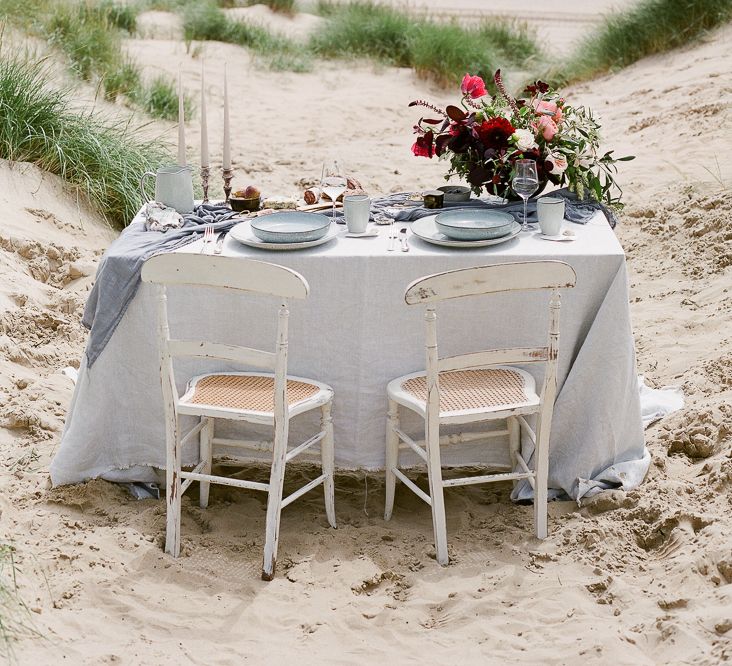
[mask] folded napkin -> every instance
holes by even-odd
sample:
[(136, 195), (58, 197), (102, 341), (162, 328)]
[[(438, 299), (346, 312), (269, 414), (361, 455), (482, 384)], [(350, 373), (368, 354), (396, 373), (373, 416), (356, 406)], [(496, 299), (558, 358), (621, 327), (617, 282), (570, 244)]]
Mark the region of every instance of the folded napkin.
[[(393, 218), (398, 222), (411, 222), (418, 219), (439, 213), (440, 209), (428, 209), (416, 202), (409, 201), (410, 193), (398, 193), (372, 202), (372, 214), (382, 214)], [(590, 199), (580, 200), (577, 195), (564, 188), (550, 192), (548, 195), (565, 199), (565, 219), (578, 224), (585, 224), (593, 217), (597, 210), (602, 210), (611, 228), (615, 228), (617, 220), (613, 212), (602, 203)], [(518, 222), (522, 222), (523, 202), (505, 202), (501, 199), (495, 197), (490, 199), (472, 199), (461, 202), (445, 202), (443, 210), (453, 208), (484, 208), (504, 211), (512, 214)], [(529, 223), (537, 223), (536, 199), (530, 199), (527, 204), (527, 210)]]
[(215, 232), (227, 231), (239, 221), (230, 219), (238, 213), (223, 205), (200, 204), (192, 214), (183, 215), (180, 228), (168, 227), (161, 233), (148, 230), (148, 224), (143, 214), (129, 225), (111, 245), (104, 254), (98, 268), (94, 285), (86, 304), (82, 323), (90, 332), (86, 350), (87, 367), (91, 367), (104, 349), (135, 295), (141, 282), (141, 273), (144, 262), (153, 255), (178, 249), (196, 240), (203, 232), (206, 224), (213, 224)]

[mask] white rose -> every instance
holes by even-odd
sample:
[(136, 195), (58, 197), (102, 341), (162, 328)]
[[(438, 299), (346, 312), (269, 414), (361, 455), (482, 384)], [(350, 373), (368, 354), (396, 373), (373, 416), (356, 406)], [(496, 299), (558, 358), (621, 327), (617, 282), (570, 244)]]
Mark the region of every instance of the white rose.
[(553, 153), (549, 155), (548, 159), (554, 165), (550, 171), (551, 175), (559, 175), (563, 174), (566, 169), (568, 165), (567, 160), (562, 154), (558, 153)]
[(512, 137), (516, 144), (518, 149), (523, 152), (532, 150), (538, 148), (538, 144), (536, 142), (533, 134), (531, 131), (524, 129), (516, 129)]

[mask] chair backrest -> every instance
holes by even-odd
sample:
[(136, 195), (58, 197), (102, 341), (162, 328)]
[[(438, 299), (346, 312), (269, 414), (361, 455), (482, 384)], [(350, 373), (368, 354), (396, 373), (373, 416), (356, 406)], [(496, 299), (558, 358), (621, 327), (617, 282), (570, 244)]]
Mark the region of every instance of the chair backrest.
[[(304, 299), (308, 296), (309, 286), (304, 277), (291, 269), (270, 263), (241, 258), (184, 253), (168, 253), (151, 257), (142, 268), (142, 281), (158, 285), (158, 321), (161, 374), (166, 410), (174, 411), (176, 391), (172, 360), (177, 357), (195, 357), (222, 360), (275, 373), (275, 412), (283, 417), (286, 409), (286, 391), (288, 324), (289, 313), (287, 303), (290, 298)], [(171, 285), (216, 288), (263, 295), (280, 297), (281, 301), (278, 314), (275, 352), (209, 341), (171, 339), (168, 320), (166, 287)]]
[[(427, 368), (428, 382), (438, 386), (438, 372), (488, 367), (492, 365), (544, 362), (547, 366), (541, 400), (549, 399), (553, 402), (553, 392), (556, 386), (556, 362), (559, 346), (559, 321), (560, 299), (559, 289), (574, 287), (576, 282), (575, 270), (568, 264), (560, 261), (532, 261), (528, 262), (516, 262), (448, 271), (419, 278), (410, 284), (405, 291), (405, 302), (410, 305), (425, 304)], [(438, 353), (436, 323), (436, 304), (444, 300), (505, 292), (531, 290), (550, 290), (547, 345), (539, 347), (498, 349), (478, 351), (449, 357), (440, 357)]]

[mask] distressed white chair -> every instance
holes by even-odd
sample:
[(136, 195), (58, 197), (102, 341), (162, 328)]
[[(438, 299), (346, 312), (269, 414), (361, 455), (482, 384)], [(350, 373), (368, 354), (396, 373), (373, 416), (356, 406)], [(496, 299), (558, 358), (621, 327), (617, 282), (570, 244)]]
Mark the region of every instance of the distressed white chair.
[[(405, 300), (408, 305), (426, 305), (426, 371), (402, 376), (390, 382), (387, 388), (389, 404), (386, 443), (386, 489), (385, 520), (391, 519), (397, 478), (431, 507), (437, 560), (442, 565), (449, 563), (443, 488), (496, 481), (528, 479), (534, 490), (534, 516), (536, 536), (543, 539), (547, 534), (547, 500), (548, 448), (553, 408), (556, 395), (556, 368), (559, 345), (560, 288), (574, 287), (576, 276), (571, 266), (559, 260), (511, 263), (455, 270), (423, 277), (411, 283), (406, 289)], [(436, 304), (448, 299), (523, 290), (551, 290), (549, 305), (548, 344), (543, 347), (499, 349), (439, 358), (437, 344)], [(511, 467), (507, 472), (443, 480), (440, 447), (458, 441), (482, 440), (497, 436), (507, 436)], [(429, 495), (424, 492), (399, 469), (399, 449), (410, 448), (428, 465)], [(506, 419), (506, 428), (460, 437), (440, 437), (440, 426), (484, 422)], [(399, 406), (414, 412), (425, 420), (425, 438), (421, 443), (416, 441), (400, 429)], [(537, 396), (534, 378), (527, 372), (510, 364), (546, 363), (542, 392)], [(521, 428), (535, 444), (534, 469), (530, 469), (521, 454)], [(536, 432), (531, 427), (524, 416), (537, 414)]]
[[(268, 492), (262, 579), (271, 580), (275, 573), (281, 509), (323, 482), (326, 511), (329, 523), (335, 528), (333, 428), (331, 418), (332, 388), (320, 382), (287, 375), (288, 323), (288, 299), (308, 297), (309, 287), (304, 277), (292, 270), (274, 264), (238, 258), (182, 253), (169, 253), (153, 257), (143, 265), (142, 280), (158, 285), (158, 317), (161, 378), (165, 408), (167, 449), (166, 478), (167, 519), (165, 551), (176, 558), (180, 553), (181, 496), (195, 480), (200, 482), (200, 507), (207, 507), (210, 483), (214, 483)], [(168, 285), (210, 287), (272, 296), (280, 298), (275, 352), (206, 341), (171, 339), (168, 322), (166, 289)], [(261, 450), (261, 443), (215, 438), (214, 419), (227, 419), (274, 427), (270, 483), (264, 483), (212, 475), (213, 445), (237, 446)], [(194, 357), (220, 360), (270, 372), (223, 372), (192, 377), (183, 396), (177, 394), (172, 360), (178, 357)], [(318, 442), (321, 450), (322, 474), (284, 499), (282, 499), (285, 464)], [(316, 408), (321, 409), (321, 432), (288, 451), (288, 427), (290, 418)], [(200, 461), (191, 472), (181, 471), (181, 449), (183, 444), (200, 433)], [(180, 415), (199, 416), (199, 422), (182, 437), (178, 420)]]

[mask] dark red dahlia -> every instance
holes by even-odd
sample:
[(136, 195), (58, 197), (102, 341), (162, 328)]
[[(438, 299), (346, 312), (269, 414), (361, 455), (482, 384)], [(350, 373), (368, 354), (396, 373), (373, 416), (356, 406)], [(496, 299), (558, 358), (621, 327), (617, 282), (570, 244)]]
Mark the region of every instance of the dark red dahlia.
[(492, 148), (497, 149), (507, 147), (510, 136), (514, 133), (515, 129), (509, 121), (502, 117), (495, 117), (483, 122), (480, 126), (476, 127), (476, 131), (481, 142), (487, 148)]

